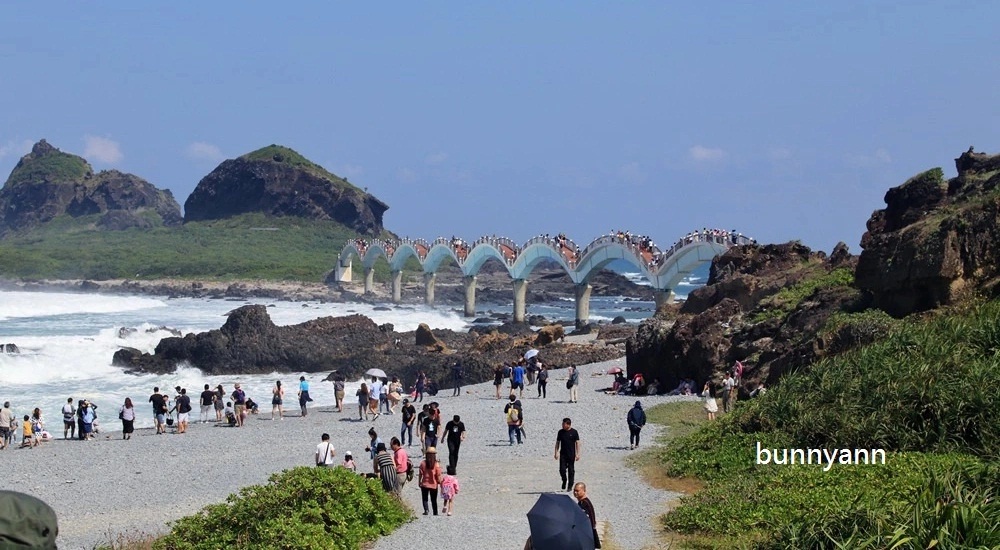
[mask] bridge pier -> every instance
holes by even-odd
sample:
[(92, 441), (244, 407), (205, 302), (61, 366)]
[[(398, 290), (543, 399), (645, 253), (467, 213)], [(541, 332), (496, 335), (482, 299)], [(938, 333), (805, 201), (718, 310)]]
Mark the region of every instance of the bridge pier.
[(365, 275), (364, 286), (364, 294), (367, 295), (373, 293), (374, 281), (374, 267), (365, 267), (364, 270)]
[(395, 303), (401, 303), (401, 293), (402, 273), (401, 269), (397, 271), (391, 271), (392, 279), (392, 301)]
[(465, 293), (464, 312), (464, 316), (469, 317), (475, 317), (476, 287), (477, 276), (465, 276), (463, 279), (463, 285)]
[(343, 283), (348, 283), (352, 282), (352, 258), (349, 256), (345, 266), (339, 260), (336, 267), (335, 276), (336, 281)]
[(577, 329), (581, 329), (588, 324), (589, 314), (589, 304), (592, 287), (588, 282), (575, 285), (576, 314), (575, 325)]
[(513, 318), (514, 322), (523, 323), (526, 318), (526, 301), (527, 281), (524, 279), (516, 279), (512, 280), (514, 299), (514, 305)]
[(655, 304), (656, 309), (659, 310), (663, 305), (675, 303), (675, 292), (671, 289), (657, 289), (654, 294)]
[(436, 279), (436, 273), (430, 272), (426, 272), (423, 274), (425, 287), (425, 304), (432, 307), (434, 303), (434, 287)]

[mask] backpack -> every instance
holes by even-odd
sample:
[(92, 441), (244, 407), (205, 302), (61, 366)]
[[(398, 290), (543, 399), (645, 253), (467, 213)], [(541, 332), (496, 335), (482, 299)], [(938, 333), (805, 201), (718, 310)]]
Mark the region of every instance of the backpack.
[(407, 461), (406, 474), (406, 481), (412, 481), (414, 474), (414, 470), (412, 462), (408, 457)]
[(516, 407), (511, 406), (508, 411), (506, 417), (507, 415), (507, 423), (510, 425), (515, 425), (519, 422), (520, 418), (520, 413)]

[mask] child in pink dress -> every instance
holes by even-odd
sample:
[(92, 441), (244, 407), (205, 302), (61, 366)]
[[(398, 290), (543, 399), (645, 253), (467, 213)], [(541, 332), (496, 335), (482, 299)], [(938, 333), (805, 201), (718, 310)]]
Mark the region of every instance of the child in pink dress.
[(452, 515), (454, 508), (454, 499), (460, 491), (460, 485), (455, 473), (455, 468), (449, 465), (441, 483), (441, 487), (443, 502), (443, 510), (448, 516)]

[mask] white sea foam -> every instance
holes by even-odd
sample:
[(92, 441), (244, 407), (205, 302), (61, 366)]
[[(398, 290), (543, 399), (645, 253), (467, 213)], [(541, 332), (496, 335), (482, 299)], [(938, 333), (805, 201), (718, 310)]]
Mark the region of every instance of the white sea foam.
[(164, 302), (158, 299), (126, 296), (109, 296), (90, 294), (29, 292), (18, 291), (0, 293), (0, 321), (15, 318), (48, 316), (87, 313), (106, 313), (132, 311), (165, 306)]

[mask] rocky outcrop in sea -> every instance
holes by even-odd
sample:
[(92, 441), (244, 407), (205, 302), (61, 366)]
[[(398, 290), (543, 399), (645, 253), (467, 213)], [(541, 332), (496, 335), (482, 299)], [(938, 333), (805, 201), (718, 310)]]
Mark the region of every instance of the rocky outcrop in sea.
[(284, 372), (326, 372), (337, 371), (348, 379), (357, 379), (369, 368), (379, 368), (411, 380), (419, 369), (446, 386), (450, 378), (452, 365), (461, 363), (468, 384), (492, 379), (494, 368), (499, 364), (516, 360), (532, 347), (539, 347), (543, 361), (556, 367), (590, 363), (620, 357), (624, 351), (622, 346), (553, 342), (543, 345), (534, 332), (524, 335), (512, 335), (496, 329), (486, 334), (436, 330), (423, 326), (415, 332), (396, 333), (391, 324), (377, 325), (369, 318), (359, 315), (320, 318), (296, 325), (279, 327), (273, 324), (264, 305), (247, 305), (232, 311), (220, 329), (161, 340), (152, 355), (130, 348), (123, 348), (114, 354), (113, 364), (134, 373), (165, 373), (174, 371), (179, 364), (188, 364), (210, 374), (226, 374)]

